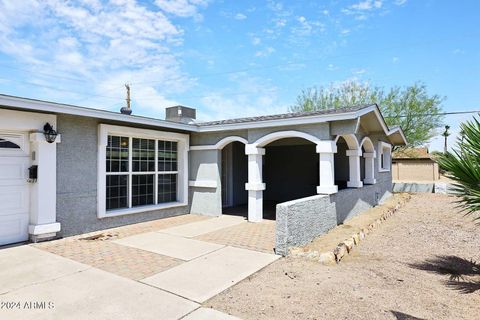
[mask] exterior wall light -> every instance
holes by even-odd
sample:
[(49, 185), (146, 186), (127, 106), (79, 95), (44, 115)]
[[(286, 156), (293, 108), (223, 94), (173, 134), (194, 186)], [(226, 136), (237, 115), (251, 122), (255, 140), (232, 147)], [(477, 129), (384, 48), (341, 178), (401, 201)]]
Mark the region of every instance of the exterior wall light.
[(49, 123), (46, 123), (44, 127), (44, 133), (43, 131), (46, 141), (49, 143), (54, 143), (58, 134)]

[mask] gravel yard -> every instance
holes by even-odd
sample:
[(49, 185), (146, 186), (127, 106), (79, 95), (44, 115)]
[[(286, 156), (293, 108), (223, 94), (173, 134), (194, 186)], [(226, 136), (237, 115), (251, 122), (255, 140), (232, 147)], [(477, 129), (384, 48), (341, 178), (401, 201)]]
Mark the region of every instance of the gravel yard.
[(479, 265), (471, 264), (471, 260), (480, 262), (480, 227), (472, 222), (472, 217), (465, 217), (455, 209), (452, 198), (444, 195), (428, 194), (416, 194), (406, 205), (375, 230), (338, 265), (326, 266), (304, 258), (289, 258), (281, 259), (219, 295), (208, 301), (203, 305), (246, 319), (480, 319), (480, 276)]

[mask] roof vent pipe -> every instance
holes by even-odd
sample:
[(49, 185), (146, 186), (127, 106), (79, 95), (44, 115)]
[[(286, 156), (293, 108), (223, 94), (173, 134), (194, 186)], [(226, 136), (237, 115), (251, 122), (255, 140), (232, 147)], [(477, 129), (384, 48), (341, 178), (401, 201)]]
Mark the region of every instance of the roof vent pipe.
[(126, 90), (126, 98), (127, 106), (122, 107), (120, 110), (121, 113), (127, 115), (131, 115), (132, 112), (131, 107), (130, 90), (130, 86), (129, 84), (125, 84)]

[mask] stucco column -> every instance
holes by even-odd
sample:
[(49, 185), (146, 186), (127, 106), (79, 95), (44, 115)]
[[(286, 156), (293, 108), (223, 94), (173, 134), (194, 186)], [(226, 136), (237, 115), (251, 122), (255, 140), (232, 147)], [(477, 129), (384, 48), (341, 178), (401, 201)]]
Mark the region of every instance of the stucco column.
[(374, 176), (375, 169), (374, 162), (375, 157), (376, 159), (376, 155), (375, 151), (367, 153), (363, 153), (363, 157), (365, 158), (365, 175), (364, 184), (375, 184), (376, 180)]
[(317, 186), (317, 194), (333, 194), (338, 192), (338, 186), (335, 185), (334, 160), (334, 155), (337, 151), (337, 147), (335, 141), (322, 141), (317, 143), (316, 150), (319, 155), (319, 186)]
[(263, 218), (263, 190), (265, 190), (265, 183), (263, 183), (262, 172), (263, 155), (265, 154), (265, 148), (259, 148), (255, 145), (246, 145), (245, 150), (246, 155), (248, 155), (248, 183), (245, 184), (245, 189), (248, 190), (248, 220), (251, 222), (260, 222)]
[(32, 165), (38, 165), (38, 170), (37, 181), (31, 184), (31, 191), (29, 231), (30, 237), (32, 241), (36, 241), (55, 236), (56, 232), (60, 231), (60, 223), (56, 223), (56, 144), (62, 140), (59, 134), (53, 144), (46, 141), (43, 133), (31, 133), (30, 136), (32, 160)]
[(362, 155), (362, 151), (360, 150), (348, 150), (347, 149), (346, 154), (349, 158), (349, 173), (350, 175), (349, 180), (347, 183), (347, 187), (354, 188), (360, 188), (363, 186), (363, 182), (361, 181), (360, 168), (360, 158)]

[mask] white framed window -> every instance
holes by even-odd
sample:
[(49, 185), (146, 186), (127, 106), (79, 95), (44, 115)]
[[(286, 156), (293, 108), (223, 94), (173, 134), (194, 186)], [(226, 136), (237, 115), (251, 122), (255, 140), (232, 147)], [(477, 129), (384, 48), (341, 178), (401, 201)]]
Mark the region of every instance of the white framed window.
[(99, 124), (98, 161), (98, 211), (97, 216), (101, 218), (188, 205), (188, 155), (189, 137), (185, 134), (109, 125)]
[(378, 161), (378, 168), (379, 172), (389, 172), (391, 169), (391, 165), (392, 159), (391, 154), (392, 150), (392, 146), (386, 142), (380, 141), (378, 144), (378, 150), (379, 154)]

